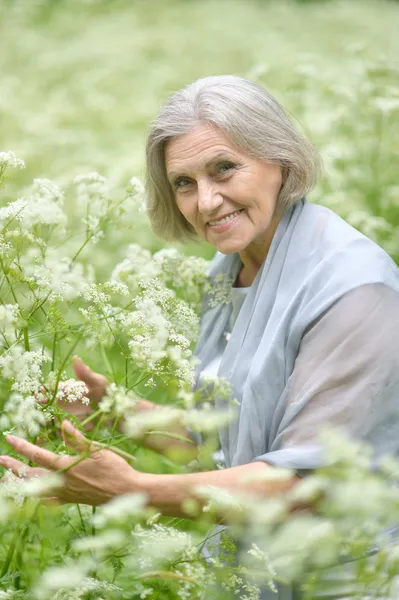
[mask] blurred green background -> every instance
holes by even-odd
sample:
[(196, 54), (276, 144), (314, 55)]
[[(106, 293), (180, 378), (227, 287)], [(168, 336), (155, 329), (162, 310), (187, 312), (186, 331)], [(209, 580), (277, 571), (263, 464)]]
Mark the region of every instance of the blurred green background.
[[(399, 260), (399, 203), (398, 199), (399, 81), (399, 4), (392, 1), (365, 0), (306, 2), (268, 0), (135, 0), (93, 1), (63, 0), (0, 0), (0, 150), (12, 150), (25, 160), (27, 166), (9, 188), (9, 194), (24, 188), (34, 177), (49, 177), (63, 184), (79, 173), (96, 170), (108, 177), (115, 191), (124, 189), (132, 175), (143, 177), (144, 149), (147, 126), (168, 94), (197, 78), (211, 74), (234, 73), (254, 79), (272, 91), (323, 154), (325, 175), (310, 199), (327, 205), (381, 244)], [(136, 241), (153, 250), (162, 245), (145, 226), (118, 242)], [(212, 248), (193, 244), (185, 250), (211, 257)]]

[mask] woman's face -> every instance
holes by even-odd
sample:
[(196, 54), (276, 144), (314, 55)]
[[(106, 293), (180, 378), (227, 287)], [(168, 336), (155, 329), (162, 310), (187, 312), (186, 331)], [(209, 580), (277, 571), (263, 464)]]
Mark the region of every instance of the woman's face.
[(165, 156), (167, 175), (174, 192), (177, 205), (181, 213), (201, 237), (225, 254), (250, 250), (252, 244), (256, 246), (269, 244), (275, 228), (277, 198), (282, 184), (282, 175), (281, 168), (262, 159), (252, 157), (235, 145), (229, 137), (222, 129), (206, 124), (200, 124), (186, 134), (176, 137), (167, 144)]

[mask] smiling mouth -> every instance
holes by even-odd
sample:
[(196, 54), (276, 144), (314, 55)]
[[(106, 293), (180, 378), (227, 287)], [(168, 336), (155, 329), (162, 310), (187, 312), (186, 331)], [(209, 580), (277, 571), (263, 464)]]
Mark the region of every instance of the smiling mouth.
[(233, 220), (241, 211), (242, 210), (238, 210), (218, 220), (216, 220), (208, 221), (208, 225), (212, 226), (216, 226), (224, 224), (229, 222)]

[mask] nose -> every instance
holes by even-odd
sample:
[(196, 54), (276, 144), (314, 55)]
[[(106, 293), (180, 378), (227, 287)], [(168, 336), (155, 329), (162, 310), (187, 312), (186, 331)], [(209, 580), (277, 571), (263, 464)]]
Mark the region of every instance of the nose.
[(201, 214), (205, 215), (209, 215), (217, 209), (223, 202), (223, 198), (221, 194), (216, 190), (213, 182), (208, 180), (202, 180), (198, 182), (198, 210)]

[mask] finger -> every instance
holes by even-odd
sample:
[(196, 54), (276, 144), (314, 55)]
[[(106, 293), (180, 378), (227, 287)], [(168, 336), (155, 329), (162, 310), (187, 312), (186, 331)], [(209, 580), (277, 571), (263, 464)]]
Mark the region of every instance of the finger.
[(0, 466), (1, 466), (8, 470), (11, 470), (14, 475), (20, 477), (22, 473), (26, 474), (29, 468), (26, 464), (12, 457), (8, 456), (0, 456)]
[(40, 501), (43, 505), (48, 506), (61, 506), (63, 503), (61, 499), (59, 497), (55, 496), (53, 497), (44, 497), (40, 498)]
[(47, 393), (47, 391), (45, 387), (43, 386), (40, 387), (40, 392), (42, 395), (42, 397), (40, 397), (39, 402), (40, 404), (44, 405), (48, 403), (48, 399), (46, 395)]
[(78, 356), (74, 356), (72, 360), (72, 366), (76, 377), (80, 380), (89, 385), (91, 384), (95, 384), (97, 380), (97, 374), (92, 371)]
[(64, 420), (61, 425), (61, 429), (65, 443), (71, 448), (80, 453), (89, 451), (94, 448), (94, 444), (89, 440), (67, 420)]
[(9, 435), (5, 439), (14, 449), (17, 453), (24, 456), (36, 464), (51, 470), (55, 470), (67, 466), (68, 461), (67, 457), (60, 456), (43, 448), (41, 448), (21, 438)]

